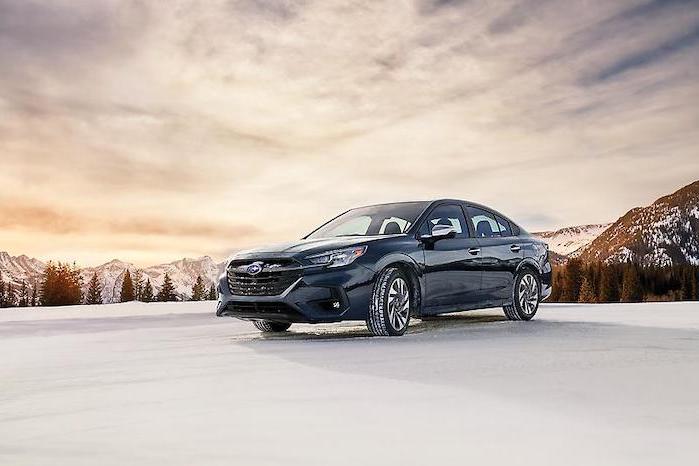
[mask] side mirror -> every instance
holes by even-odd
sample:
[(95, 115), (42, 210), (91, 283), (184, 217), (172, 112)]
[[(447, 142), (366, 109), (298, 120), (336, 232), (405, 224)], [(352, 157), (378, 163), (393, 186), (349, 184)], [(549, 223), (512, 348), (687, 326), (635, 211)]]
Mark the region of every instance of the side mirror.
[(419, 240), (433, 242), (441, 239), (454, 238), (456, 235), (456, 231), (455, 227), (451, 225), (447, 225), (437, 224), (432, 229), (430, 234), (421, 236)]

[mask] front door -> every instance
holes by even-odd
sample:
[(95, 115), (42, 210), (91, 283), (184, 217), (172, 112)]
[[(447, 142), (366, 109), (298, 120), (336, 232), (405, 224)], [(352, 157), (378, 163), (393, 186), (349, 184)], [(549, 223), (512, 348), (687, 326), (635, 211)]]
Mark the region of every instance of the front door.
[(470, 237), (463, 210), (458, 204), (443, 204), (434, 208), (419, 231), (424, 234), (428, 234), (436, 224), (449, 225), (455, 227), (456, 233), (455, 238), (446, 238), (438, 240), (433, 243), (425, 243), (425, 287), (426, 291), (423, 301), (424, 310), (428, 313), (446, 312), (450, 310), (457, 310), (462, 304), (467, 309), (469, 304), (479, 300), (479, 293), (481, 286), (481, 273), (479, 262), (480, 254), (478, 242), (475, 238)]

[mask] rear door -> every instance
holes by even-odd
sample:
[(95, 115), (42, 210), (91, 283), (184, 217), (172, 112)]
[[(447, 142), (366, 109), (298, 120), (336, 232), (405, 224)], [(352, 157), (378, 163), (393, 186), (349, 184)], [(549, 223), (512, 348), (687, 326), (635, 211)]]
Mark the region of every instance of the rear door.
[(481, 264), (483, 272), (481, 290), (485, 301), (497, 302), (509, 300), (512, 289), (516, 269), (523, 257), (522, 246), (517, 242), (518, 238), (512, 235), (512, 230), (507, 220), (487, 210), (473, 206), (468, 206), (467, 210), (470, 221), (481, 249)]
[(456, 237), (442, 239), (432, 243), (424, 243), (425, 265), (425, 284), (426, 292), (423, 298), (423, 304), (427, 312), (437, 312), (457, 309), (459, 305), (471, 303), (478, 300), (481, 286), (481, 273), (477, 261), (479, 255), (477, 239), (471, 237), (463, 209), (458, 204), (441, 204), (432, 209), (420, 229), (420, 234), (429, 234), (434, 226), (439, 224), (455, 226)]

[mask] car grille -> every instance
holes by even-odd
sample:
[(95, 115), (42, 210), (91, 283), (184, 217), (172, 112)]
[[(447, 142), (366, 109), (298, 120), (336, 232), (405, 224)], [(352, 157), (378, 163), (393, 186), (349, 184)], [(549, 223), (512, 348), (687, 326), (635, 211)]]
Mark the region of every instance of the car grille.
[[(298, 262), (288, 259), (281, 259), (272, 260), (236, 261), (229, 266), (227, 273), (228, 283), (231, 294), (239, 296), (275, 296), (281, 294), (302, 276), (302, 267)], [(259, 273), (253, 274), (248, 271), (248, 267), (255, 263), (263, 267)]]

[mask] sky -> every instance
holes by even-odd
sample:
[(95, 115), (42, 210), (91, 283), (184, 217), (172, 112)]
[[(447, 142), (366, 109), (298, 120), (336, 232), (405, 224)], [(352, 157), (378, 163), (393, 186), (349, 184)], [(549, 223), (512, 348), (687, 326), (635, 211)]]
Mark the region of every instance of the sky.
[(479, 201), (507, 214), (529, 231), (614, 220), (634, 206), (645, 205), (699, 178), (699, 1), (646, 0), (486, 1), (449, 0), (339, 1), (230, 0), (224, 1), (0, 0), (0, 251), (95, 265), (116, 258), (144, 265), (204, 255), (222, 258), (237, 249), (299, 238), (329, 218), (351, 207), (390, 201), (457, 198)]

